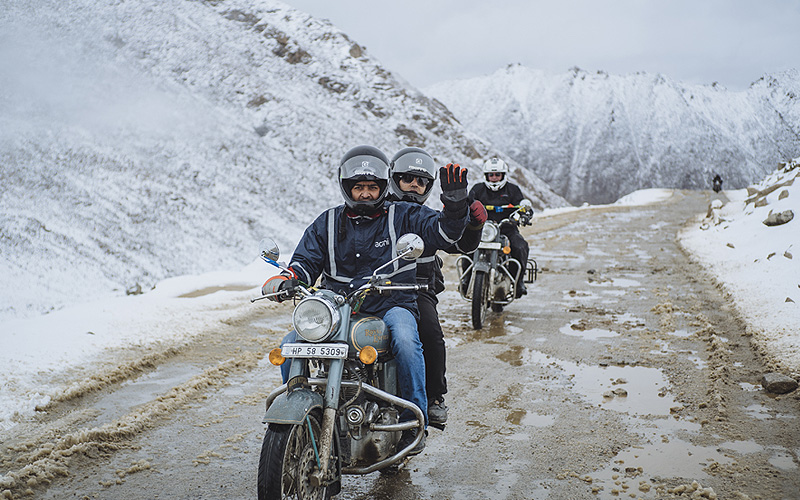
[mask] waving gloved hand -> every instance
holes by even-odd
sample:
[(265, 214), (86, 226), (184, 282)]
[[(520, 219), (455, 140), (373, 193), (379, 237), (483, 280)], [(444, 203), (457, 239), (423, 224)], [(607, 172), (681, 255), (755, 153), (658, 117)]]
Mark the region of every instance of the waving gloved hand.
[(271, 295), (268, 299), (279, 303), (290, 298), (294, 289), (298, 284), (298, 280), (284, 275), (278, 275), (270, 278), (266, 281), (262, 287), (262, 295), (277, 294), (275, 295)]
[(467, 205), (467, 169), (462, 167), (458, 164), (449, 163), (445, 166), (440, 168), (440, 179), (442, 194), (440, 198), (444, 205), (444, 212), (447, 217), (454, 218), (462, 218), (466, 213)]

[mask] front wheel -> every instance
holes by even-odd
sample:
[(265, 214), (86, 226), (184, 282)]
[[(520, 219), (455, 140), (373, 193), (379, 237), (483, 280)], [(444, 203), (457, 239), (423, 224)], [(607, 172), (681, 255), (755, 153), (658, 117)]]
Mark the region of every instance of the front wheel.
[(318, 444), (321, 436), (319, 419), (310, 414), (303, 424), (288, 425), (270, 424), (264, 438), (260, 455), (257, 482), (258, 500), (287, 499), (308, 499), (321, 500), (329, 498), (326, 487), (313, 486), (310, 482), (310, 474), (318, 469), (314, 442)]
[(488, 307), (489, 285), (486, 272), (476, 272), (474, 278), (474, 283), (472, 293), (472, 320), (474, 329), (481, 329), (483, 325)]

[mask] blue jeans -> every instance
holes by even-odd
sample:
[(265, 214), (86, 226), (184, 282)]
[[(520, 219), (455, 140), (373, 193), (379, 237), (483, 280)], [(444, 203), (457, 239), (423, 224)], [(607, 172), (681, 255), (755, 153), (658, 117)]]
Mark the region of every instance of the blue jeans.
[[(414, 403), (421, 409), (427, 426), (427, 403), (425, 371), (425, 363), (422, 344), (419, 338), (417, 322), (412, 313), (403, 307), (394, 307), (385, 313), (383, 319), (391, 334), (391, 347), (393, 355), (397, 363), (398, 383), (401, 397)], [(283, 382), (287, 382), (291, 362), (287, 360), (280, 368)], [(296, 331), (291, 331), (283, 339), (280, 345), (296, 341)], [(401, 413), (400, 420), (402, 421), (414, 419), (413, 413), (407, 409)]]

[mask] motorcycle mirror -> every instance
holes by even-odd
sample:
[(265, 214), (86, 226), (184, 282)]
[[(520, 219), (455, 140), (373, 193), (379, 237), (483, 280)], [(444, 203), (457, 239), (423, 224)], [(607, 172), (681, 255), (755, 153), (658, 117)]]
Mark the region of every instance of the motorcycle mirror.
[(274, 265), (280, 256), (280, 251), (278, 246), (272, 238), (266, 237), (259, 242), (259, 257), (263, 260), (269, 263)]
[(401, 236), (398, 240), (396, 246), (396, 253), (405, 260), (415, 260), (420, 257), (424, 250), (424, 243), (422, 239), (419, 235), (412, 233), (408, 233)]

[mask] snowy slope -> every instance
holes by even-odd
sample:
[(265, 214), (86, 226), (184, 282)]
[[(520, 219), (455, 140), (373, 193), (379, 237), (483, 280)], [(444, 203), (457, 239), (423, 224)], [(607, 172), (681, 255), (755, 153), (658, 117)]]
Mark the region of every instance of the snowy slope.
[(731, 200), (719, 208), (717, 222), (701, 214), (695, 224), (687, 227), (679, 236), (680, 243), (716, 278), (718, 284), (729, 296), (748, 326), (748, 330), (753, 336), (753, 344), (782, 370), (796, 377), (800, 376), (800, 157), (783, 164), (757, 183), (738, 191), (725, 191), (726, 197)]
[(425, 89), (427, 93), (442, 101), (464, 125), (490, 141), (551, 185), (553, 189), (573, 203), (608, 203), (632, 191), (649, 187), (707, 189), (714, 173), (721, 173), (727, 188), (742, 188), (762, 178), (780, 161), (800, 153), (800, 74), (796, 71), (764, 76), (744, 92), (731, 92), (718, 85), (685, 85), (658, 74), (611, 75), (601, 72), (591, 74), (576, 68), (564, 74), (550, 74), (513, 64), (488, 76), (440, 83)]
[[(482, 156), (500, 154), (490, 144), (465, 131), (444, 106), (405, 84), (367, 54), (365, 49), (334, 27), (273, 0), (95, 2), (40, 0), (11, 2), (0, 10), (0, 203), (0, 278), (0, 318), (25, 317), (84, 300), (139, 287), (146, 290), (166, 277), (240, 267), (251, 260), (256, 242), (266, 233), (276, 236), (283, 248), (291, 249), (308, 223), (325, 208), (341, 202), (335, 175), (339, 157), (353, 145), (374, 144), (390, 155), (407, 144), (425, 147), (443, 164), (452, 160), (473, 168)], [(567, 203), (527, 170), (516, 176), (539, 206), (562, 206)]]

